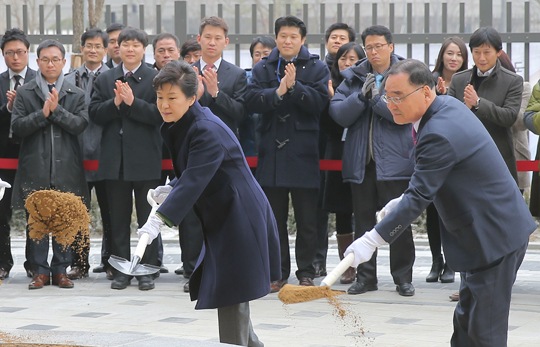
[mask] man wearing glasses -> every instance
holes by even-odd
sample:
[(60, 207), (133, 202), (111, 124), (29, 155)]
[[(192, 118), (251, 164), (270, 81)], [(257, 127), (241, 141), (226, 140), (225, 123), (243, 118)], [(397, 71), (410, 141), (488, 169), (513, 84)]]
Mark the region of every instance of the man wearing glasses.
[[(393, 53), (392, 35), (388, 28), (378, 25), (367, 27), (361, 35), (368, 59), (359, 62), (354, 66), (342, 72), (345, 78), (336, 91), (330, 105), (329, 113), (337, 123), (348, 129), (346, 134), (343, 157), (343, 174), (344, 182), (350, 182), (353, 196), (353, 209), (355, 221), (355, 238), (361, 237), (367, 230), (371, 230), (376, 222), (376, 212), (384, 207), (386, 203), (402, 194), (407, 187), (414, 168), (412, 153), (414, 144), (411, 135), (411, 124), (402, 125), (396, 124), (381, 95), (383, 94), (381, 83), (392, 65), (403, 59)], [(390, 246), (390, 270), (398, 293), (403, 296), (412, 296), (415, 292), (412, 282), (412, 269), (415, 257), (411, 226), (407, 225), (401, 235)], [(376, 251), (369, 261), (359, 265), (357, 271), (357, 280), (348, 290), (348, 294), (360, 294), (377, 289)]]
[[(11, 122), (14, 101), (17, 93), (17, 88), (35, 78), (35, 71), (28, 67), (28, 51), (30, 44), (28, 38), (24, 32), (18, 28), (14, 28), (6, 31), (0, 42), (0, 47), (8, 69), (0, 75), (0, 158), (10, 158), (17, 159), (19, 155), (20, 143), (20, 139), (12, 133)], [(12, 214), (11, 203), (12, 189), (6, 189), (4, 198), (0, 202), (0, 280), (7, 278), (13, 265), (13, 259), (10, 244), (10, 222)], [(16, 170), (6, 169), (0, 169), (0, 178), (13, 186)], [(29, 277), (33, 277), (33, 272), (28, 261), (25, 261), (24, 266)]]
[[(79, 147), (78, 136), (88, 126), (88, 115), (86, 110), (84, 92), (64, 79), (62, 70), (65, 65), (65, 50), (62, 44), (53, 40), (45, 40), (37, 48), (39, 70), (35, 78), (18, 88), (13, 111), (12, 129), (14, 134), (21, 139), (21, 144), (18, 168), (15, 179), (12, 203), (15, 208), (24, 208), (26, 197), (35, 190), (52, 189), (64, 192), (70, 192), (81, 197), (88, 208), (90, 202), (83, 164), (82, 154)], [(73, 288), (73, 284), (66, 275), (66, 269), (70, 264), (69, 250), (57, 243), (56, 238), (52, 238), (53, 257), (49, 265), (48, 261), (49, 235), (40, 240), (29, 239), (28, 259), (35, 273), (29, 289), (39, 289), (50, 284), (52, 274), (52, 284), (64, 288)]]

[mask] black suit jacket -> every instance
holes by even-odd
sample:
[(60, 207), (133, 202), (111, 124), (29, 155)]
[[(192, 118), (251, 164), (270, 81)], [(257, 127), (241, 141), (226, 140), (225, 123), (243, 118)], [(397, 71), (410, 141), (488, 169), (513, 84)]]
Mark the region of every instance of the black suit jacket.
[[(224, 60), (222, 60), (217, 73), (219, 93), (217, 98), (214, 99), (206, 90), (205, 85), (205, 91), (199, 102), (201, 106), (209, 107), (213, 114), (219, 117), (234, 133), (238, 135), (237, 122), (241, 121), (245, 118), (244, 99), (244, 95), (247, 89), (247, 80), (245, 70), (242, 69)], [(200, 70), (201, 65), (200, 60), (192, 64)]]
[[(16, 150), (12, 148), (8, 149), (8, 143), (12, 114), (7, 109), (8, 100), (6, 94), (10, 89), (9, 71), (7, 70), (0, 75), (0, 158), (18, 158), (18, 145)], [(25, 83), (26, 83), (35, 78), (36, 72), (28, 67), (25, 78)]]
[[(157, 179), (161, 178), (162, 142), (159, 132), (159, 127), (163, 121), (156, 105), (156, 94), (152, 86), (152, 81), (158, 72), (142, 63), (139, 68), (127, 81), (132, 89), (135, 99), (131, 106), (122, 103), (118, 109), (114, 103), (114, 92), (116, 79), (125, 81), (122, 64), (117, 67), (100, 74), (95, 81), (94, 92), (89, 107), (90, 119), (97, 124), (103, 126), (98, 174), (99, 179), (106, 179), (117, 180), (122, 178), (128, 181), (136, 181)], [(119, 173), (123, 171), (123, 177)]]

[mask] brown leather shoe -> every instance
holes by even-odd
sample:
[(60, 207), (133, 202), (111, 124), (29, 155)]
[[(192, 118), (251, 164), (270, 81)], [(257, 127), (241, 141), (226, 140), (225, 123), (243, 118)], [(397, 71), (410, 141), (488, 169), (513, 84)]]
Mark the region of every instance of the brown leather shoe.
[(183, 287), (183, 289), (185, 293), (189, 293), (190, 290), (189, 285), (189, 280), (188, 283), (187, 281)]
[(450, 301), (459, 301), (459, 292), (457, 292), (453, 294), (448, 297), (452, 300)]
[(274, 293), (279, 292), (282, 287), (287, 283), (287, 279), (283, 279), (281, 280), (273, 281), (270, 283), (271, 289), (271, 291), (269, 292)]
[(88, 277), (88, 271), (84, 271), (86, 270), (82, 267), (78, 266), (72, 266), (69, 272), (67, 272), (67, 276), (70, 280), (74, 280), (81, 279), (87, 277)]
[(54, 275), (52, 280), (52, 284), (55, 285), (59, 286), (61, 288), (72, 288), (74, 287), (74, 283), (63, 273), (55, 275)]
[(111, 268), (108, 268), (106, 271), (106, 277), (107, 279), (112, 281), (114, 279), (114, 275)]
[(299, 280), (299, 285), (302, 286), (314, 286), (313, 279), (308, 277), (300, 277)]
[(9, 271), (4, 269), (0, 267), (0, 280), (4, 280), (4, 279), (9, 277)]
[(350, 267), (343, 273), (343, 274), (340, 278), (340, 283), (343, 284), (349, 284), (353, 283), (356, 278), (356, 268)]
[(33, 279), (29, 285), (29, 289), (40, 289), (44, 287), (46, 285), (50, 285), (50, 277), (43, 274), (36, 274)]

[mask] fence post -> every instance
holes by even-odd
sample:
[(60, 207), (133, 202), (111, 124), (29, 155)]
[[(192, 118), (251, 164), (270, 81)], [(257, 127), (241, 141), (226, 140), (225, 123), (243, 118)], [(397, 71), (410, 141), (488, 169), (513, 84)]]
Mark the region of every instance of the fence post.
[(175, 35), (179, 38), (180, 42), (185, 42), (187, 39), (187, 5), (186, 1), (175, 1), (175, 10), (174, 14), (175, 22)]
[(491, 27), (493, 22), (493, 4), (492, 0), (480, 0), (479, 7), (480, 27)]

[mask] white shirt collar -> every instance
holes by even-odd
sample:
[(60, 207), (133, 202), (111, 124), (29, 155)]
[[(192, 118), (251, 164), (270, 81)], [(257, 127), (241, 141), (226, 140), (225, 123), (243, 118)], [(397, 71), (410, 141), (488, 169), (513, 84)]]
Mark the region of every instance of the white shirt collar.
[(115, 68), (121, 63), (117, 63), (113, 60), (111, 60), (113, 68)]
[(492, 68), (488, 70), (484, 73), (482, 73), (477, 67), (477, 75), (480, 77), (486, 77), (490, 75), (493, 71), (495, 67), (494, 65)]
[(95, 74), (101, 69), (102, 65), (102, 64), (95, 69), (93, 70), (89, 70), (86, 65), (87, 64), (84, 64), (86, 71), (87, 74), (90, 74), (88, 73), (93, 72)]
[[(215, 68), (214, 72), (215, 70), (216, 72), (219, 68), (222, 61), (222, 57), (220, 57), (217, 61), (213, 63)], [(204, 71), (204, 69), (207, 64), (203, 59), (201, 56), (200, 63), (201, 67), (201, 71)]]
[(122, 64), (122, 65), (124, 76), (130, 71), (134, 74), (135, 74), (138, 69), (139, 69), (142, 64), (142, 61), (137, 67), (132, 70), (129, 70), (125, 67), (126, 66)]
[(423, 117), (421, 118), (417, 121), (414, 123), (413, 124), (413, 125), (415, 132), (418, 132), (419, 126), (421, 121)]
[(27, 69), (28, 67), (26, 66), (20, 73), (16, 73), (10, 69), (8, 69), (9, 71), (9, 75), (10, 79), (13, 79), (14, 76), (17, 75), (21, 76), (24, 81), (25, 75), (26, 77)]

